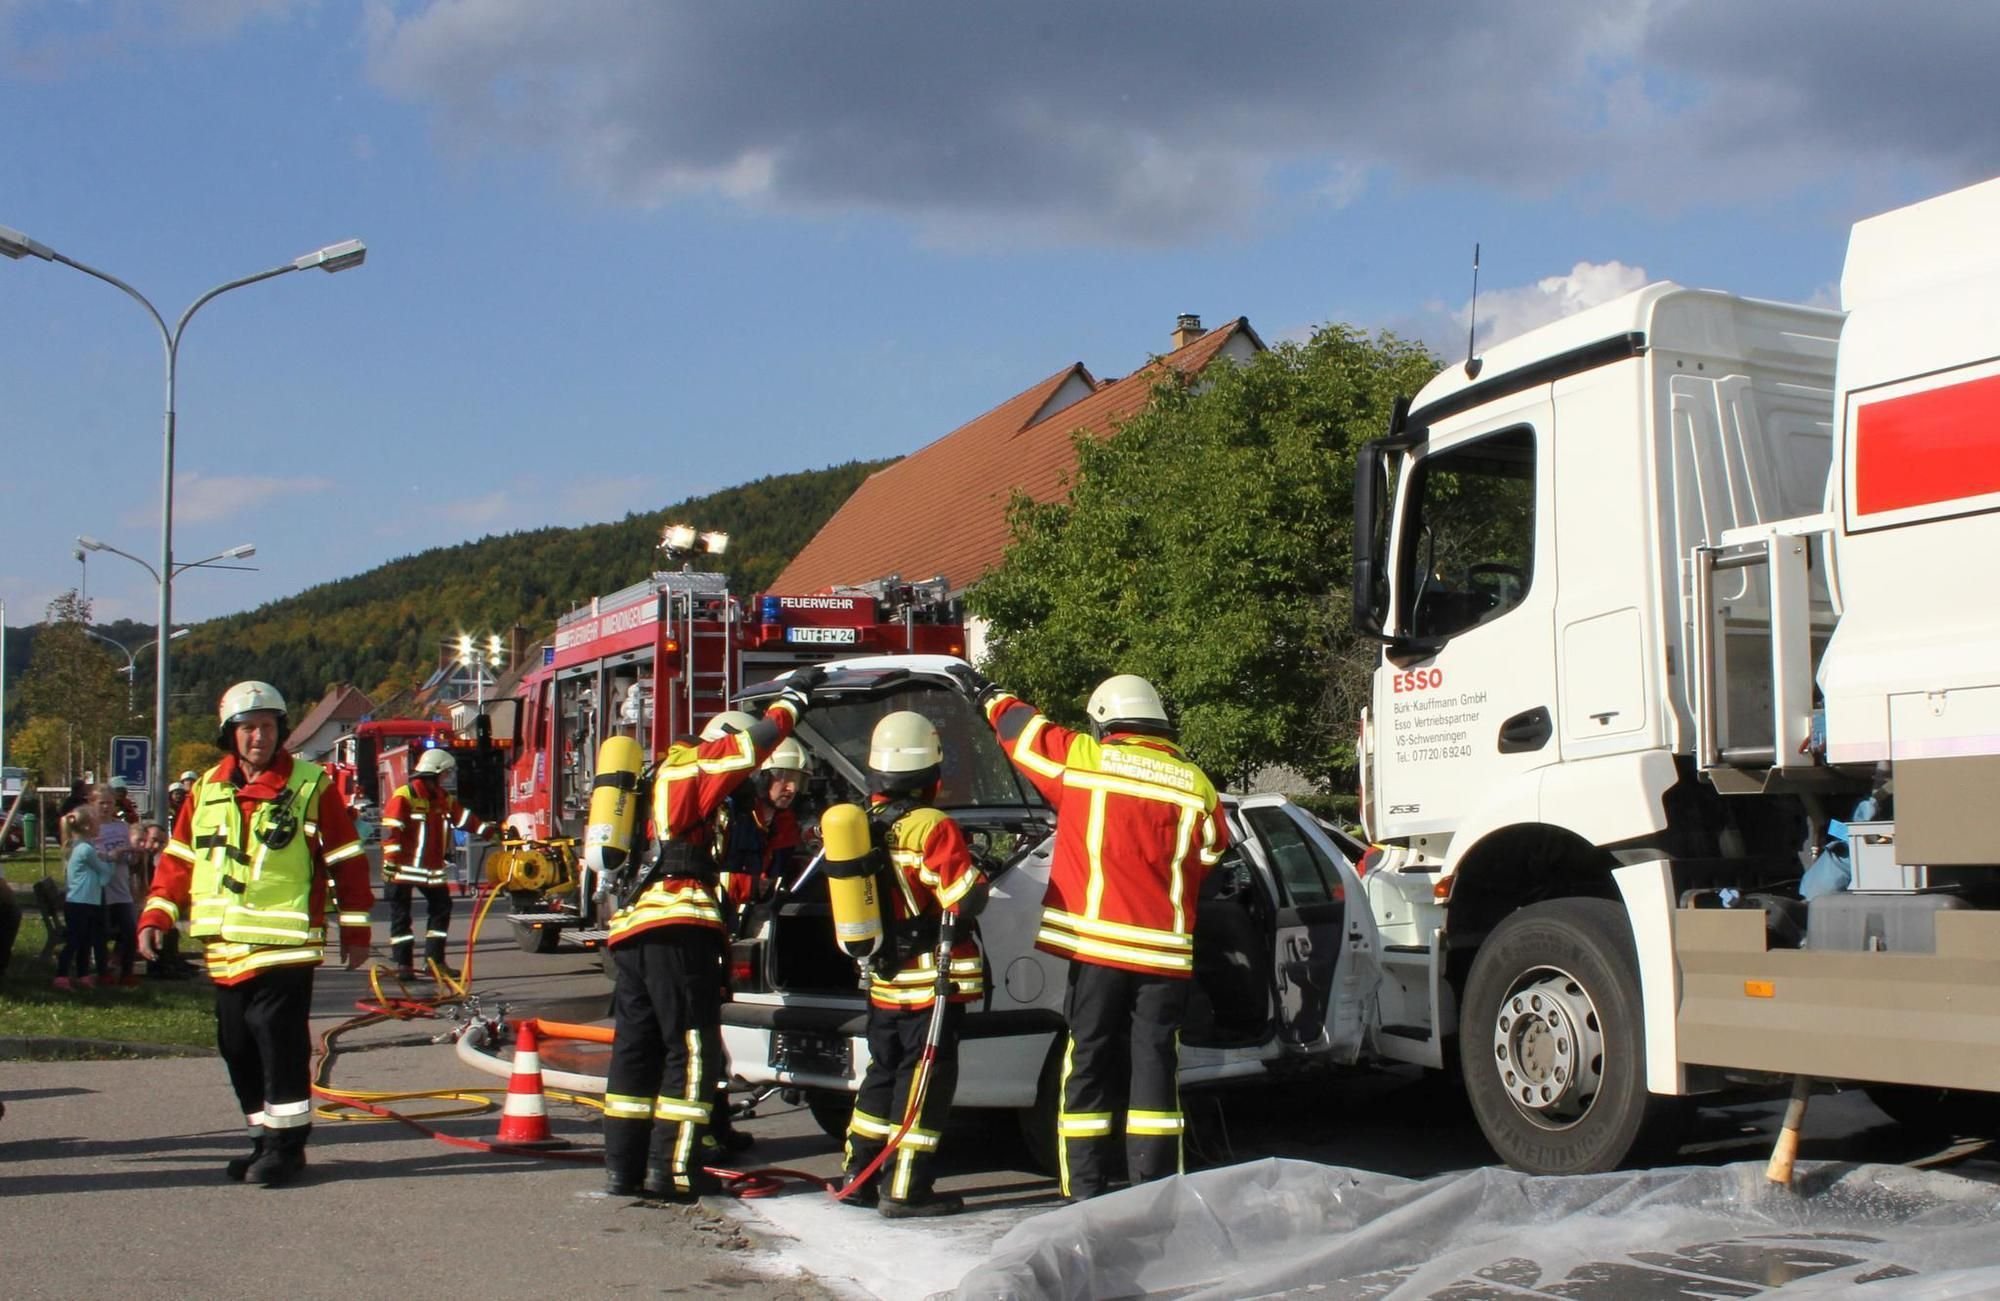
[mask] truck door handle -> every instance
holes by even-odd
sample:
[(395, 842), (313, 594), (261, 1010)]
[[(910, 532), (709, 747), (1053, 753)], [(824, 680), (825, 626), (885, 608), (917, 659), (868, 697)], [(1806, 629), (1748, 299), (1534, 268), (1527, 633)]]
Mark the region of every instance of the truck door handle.
[(1539, 750), (1547, 744), (1553, 733), (1552, 719), (1547, 707), (1536, 707), (1505, 720), (1499, 728), (1498, 749), (1501, 754), (1524, 753)]

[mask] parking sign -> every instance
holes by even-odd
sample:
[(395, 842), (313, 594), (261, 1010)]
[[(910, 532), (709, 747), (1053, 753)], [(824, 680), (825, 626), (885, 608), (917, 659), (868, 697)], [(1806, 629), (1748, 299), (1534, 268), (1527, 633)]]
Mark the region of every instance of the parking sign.
[(150, 779), (152, 738), (139, 736), (113, 736), (110, 742), (109, 770), (112, 775), (123, 778), (134, 791), (146, 789)]

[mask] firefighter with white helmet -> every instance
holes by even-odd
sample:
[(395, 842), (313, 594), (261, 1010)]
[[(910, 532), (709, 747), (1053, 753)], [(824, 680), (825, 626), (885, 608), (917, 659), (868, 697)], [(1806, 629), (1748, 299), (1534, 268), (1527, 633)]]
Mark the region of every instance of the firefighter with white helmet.
[(1134, 1184), (1180, 1172), (1184, 1123), (1177, 1087), (1178, 1043), (1193, 974), (1193, 925), (1201, 881), (1227, 846), (1227, 832), (1212, 783), (1182, 752), (1158, 690), (1145, 678), (1121, 673), (1102, 681), (1086, 702), (1091, 734), (1064, 728), (967, 667), (955, 672), (966, 693), (980, 705), (1010, 759), (1057, 811), (1058, 821), (1037, 947), (1069, 961), (1065, 1016), (1068, 1026), (1059, 1124), (1062, 1192), (1079, 1200), (1105, 1192), (1118, 1117), (1123, 1114), (1128, 1171)]
[[(844, 1197), (849, 1205), (876, 1206), (886, 1218), (948, 1215), (962, 1208), (962, 1197), (934, 1191), (937, 1152), (958, 1079), (958, 1037), (967, 1004), (979, 1000), (985, 989), (983, 957), (971, 928), (957, 929), (957, 914), (976, 912), (986, 884), (959, 826), (935, 804), (942, 773), (942, 752), (936, 726), (922, 714), (905, 710), (886, 715), (872, 730), (868, 759), (869, 819), (886, 854), (886, 945), (870, 971), (867, 1033), (871, 1058), (858, 1092), (847, 1135), (844, 1167), (850, 1186), (864, 1177), (903, 1124), (927, 1044), (936, 1043), (919, 1111), (885, 1166)], [(949, 990), (942, 1008), (936, 1003), (940, 986)]]
[(221, 697), (217, 743), (226, 756), (194, 780), (157, 864), (140, 923), (139, 952), (150, 961), (159, 959), (164, 934), (185, 916), (191, 934), (204, 939), (207, 969), (217, 988), (218, 1046), (252, 1133), (253, 1151), (226, 1164), (228, 1178), (275, 1186), (291, 1182), (303, 1171), (312, 1118), (310, 1016), (314, 968), (323, 960), (329, 893), (336, 897), (340, 950), (348, 968), (360, 968), (369, 956), (369, 869), (358, 835), (324, 768), (290, 756), (281, 746), (288, 719), (282, 695), (267, 683), (246, 680)]
[[(453, 906), (447, 882), (446, 856), (453, 828), (481, 838), (492, 836), (493, 826), (462, 806), (445, 782), (456, 771), (456, 759), (447, 748), (429, 748), (417, 758), (409, 781), (395, 790), (383, 808), (380, 822), (383, 876), (391, 904), (391, 953), (398, 977), (409, 981), (435, 970), (455, 979), (461, 972), (446, 963), (446, 949)], [(415, 941), (411, 891), (421, 890), (426, 904), (425, 967), (421, 974), (414, 966)]]
[(652, 829), (654, 849), (631, 898), (611, 916), (608, 941), (615, 970), (614, 1035), (604, 1106), (606, 1185), (609, 1194), (685, 1202), (722, 1189), (705, 1165), (720, 1152), (713, 1130), (716, 1099), (725, 1082), (720, 1026), (727, 934), (718, 881), (716, 821), (730, 793), (750, 779), (801, 718), (825, 672), (817, 667), (795, 670), (759, 720), (742, 711), (728, 711), (712, 719), (698, 738), (680, 737), (659, 758), (653, 780)]
[(750, 904), (769, 895), (777, 880), (789, 870), (801, 837), (794, 805), (810, 770), (810, 759), (797, 737), (788, 737), (777, 745), (759, 768), (756, 779), (737, 788), (726, 801), (718, 821), (718, 864), (725, 910), (740, 919)]

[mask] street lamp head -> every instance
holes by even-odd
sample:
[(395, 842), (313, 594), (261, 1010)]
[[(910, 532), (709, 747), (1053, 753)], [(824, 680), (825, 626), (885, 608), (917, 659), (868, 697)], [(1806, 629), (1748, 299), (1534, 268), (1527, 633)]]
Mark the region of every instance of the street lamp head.
[(169, 641), (173, 641), (189, 635), (191, 629), (187, 628), (180, 628), (173, 631), (168, 638)]
[(0, 226), (0, 255), (17, 260), (29, 255), (45, 260), (55, 260), (53, 251), (21, 232), (5, 226)]
[(293, 267), (299, 270), (317, 268), (329, 273), (333, 273), (360, 266), (365, 261), (366, 247), (361, 240), (351, 239), (324, 247), (294, 260)]
[(101, 551), (106, 549), (107, 544), (87, 535), (79, 535), (76, 540), (82, 548), (89, 551)]
[(233, 546), (220, 553), (222, 558), (234, 559), (247, 558), (255, 554), (256, 545), (247, 543)]

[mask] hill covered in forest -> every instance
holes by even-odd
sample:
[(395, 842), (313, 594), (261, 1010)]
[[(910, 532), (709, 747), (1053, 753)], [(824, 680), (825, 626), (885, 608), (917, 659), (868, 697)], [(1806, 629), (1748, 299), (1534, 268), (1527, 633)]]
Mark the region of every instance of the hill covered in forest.
[(272, 682), (302, 709), (333, 682), (350, 681), (377, 698), (421, 681), (439, 662), (440, 650), (461, 631), (502, 632), (519, 623), (533, 640), (549, 632), (557, 616), (596, 596), (638, 582), (667, 563), (657, 547), (664, 522), (685, 522), (731, 535), (721, 561), (702, 564), (728, 572), (733, 590), (746, 595), (762, 590), (867, 476), (890, 462), (848, 462), (822, 470), (776, 475), (608, 523), (571, 528), (554, 527), (494, 536), (397, 559), (358, 576), (325, 583), (249, 611), (203, 622), (174, 652), (175, 686), (198, 700), (214, 699), (230, 682), (252, 675)]

